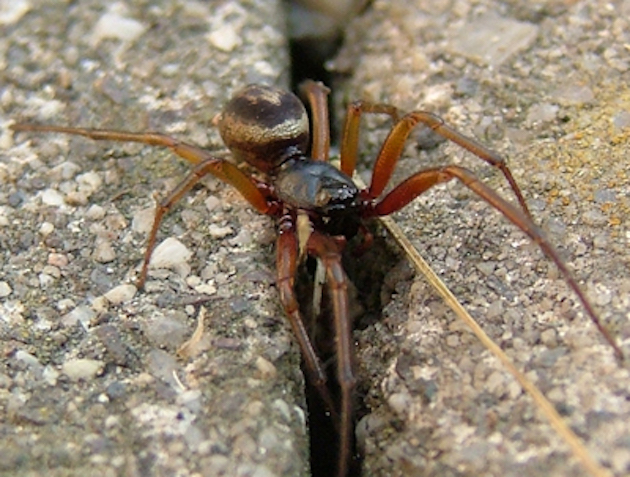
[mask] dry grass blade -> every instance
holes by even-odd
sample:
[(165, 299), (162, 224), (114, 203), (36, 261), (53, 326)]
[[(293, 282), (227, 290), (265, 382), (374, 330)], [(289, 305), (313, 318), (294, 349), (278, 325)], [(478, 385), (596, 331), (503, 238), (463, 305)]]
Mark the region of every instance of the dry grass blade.
[(595, 476), (602, 477), (611, 475), (608, 471), (600, 466), (592, 457), (582, 442), (563, 420), (554, 407), (538, 388), (519, 371), (508, 357), (501, 349), (481, 328), (465, 309), (453, 294), (430, 267), (407, 238), (399, 226), (390, 217), (382, 217), (381, 222), (389, 231), (419, 272), (424, 275), (458, 317), (466, 323), (486, 348), (500, 360), (503, 365), (519, 383), (524, 390), (531, 396), (540, 410), (545, 416), (557, 433), (570, 447), (574, 456), (580, 461), (586, 471)]
[(177, 353), (180, 357), (189, 358), (196, 356), (200, 352), (199, 345), (202, 339), (204, 331), (204, 324), (206, 312), (206, 308), (202, 306), (199, 311), (197, 318), (197, 326), (190, 338), (181, 345), (177, 351)]

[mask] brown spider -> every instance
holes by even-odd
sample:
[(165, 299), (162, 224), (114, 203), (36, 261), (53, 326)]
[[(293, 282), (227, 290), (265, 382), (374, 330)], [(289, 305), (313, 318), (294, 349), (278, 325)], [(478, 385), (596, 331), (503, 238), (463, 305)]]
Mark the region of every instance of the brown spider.
[[(238, 92), (224, 108), (218, 123), (223, 141), (237, 159), (244, 160), (268, 176), (269, 183), (250, 177), (234, 165), (199, 148), (159, 133), (144, 133), (26, 124), (14, 124), (12, 130), (65, 133), (84, 136), (96, 140), (130, 141), (168, 148), (194, 165), (192, 171), (158, 204), (138, 282), (140, 288), (144, 284), (158, 229), (165, 213), (205, 175), (210, 174), (234, 186), (255, 209), (276, 219), (279, 235), (277, 241), (277, 285), (282, 303), (301, 349), (309, 377), (337, 422), (340, 444), (337, 475), (343, 477), (347, 474), (351, 459), (353, 403), (352, 397), (356, 379), (353, 364), (353, 342), (347, 290), (348, 282), (340, 261), (346, 241), (359, 233), (364, 236), (364, 245), (369, 243), (370, 235), (363, 223), (365, 219), (387, 215), (400, 209), (436, 184), (456, 179), (496, 209), (540, 246), (544, 253), (554, 262), (578, 297), (590, 318), (621, 359), (622, 353), (612, 336), (603, 326), (589, 301), (558, 254), (533, 221), (521, 192), (502, 158), (474, 140), (457, 132), (432, 113), (416, 111), (400, 116), (396, 107), (359, 101), (349, 105), (341, 145), (341, 171), (328, 162), (330, 139), (327, 102), (328, 89), (322, 83), (307, 81), (301, 86), (312, 111), (313, 135), (309, 154), (309, 119), (303, 104), (295, 95), (275, 87), (251, 85)], [(416, 173), (381, 197), (411, 131), (417, 124), (422, 124), (502, 171), (516, 196), (520, 208), (508, 202), (483, 183), (469, 170), (455, 165), (426, 169)], [(325, 270), (326, 280), (332, 304), (336, 352), (336, 374), (340, 389), (340, 404), (336, 407), (328, 389), (326, 373), (303, 320), (294, 288), (298, 264), (305, 254), (319, 259)], [(394, 124), (376, 159), (370, 186), (364, 189), (357, 188), (351, 177), (356, 165), (360, 118), (363, 113), (385, 113), (394, 120)]]

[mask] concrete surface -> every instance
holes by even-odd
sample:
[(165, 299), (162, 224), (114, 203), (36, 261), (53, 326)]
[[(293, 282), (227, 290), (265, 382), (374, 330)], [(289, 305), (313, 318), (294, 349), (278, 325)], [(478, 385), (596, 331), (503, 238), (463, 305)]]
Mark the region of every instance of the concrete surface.
[[(233, 191), (211, 178), (189, 195), (164, 221), (158, 240), (168, 239), (161, 253), (170, 268), (153, 270), (143, 294), (133, 288), (154, 208), (153, 194), (162, 197), (187, 173), (188, 166), (169, 152), (130, 144), (100, 143), (61, 135), (13, 134), (6, 128), (14, 120), (135, 130), (160, 130), (224, 154), (211, 121), (233, 91), (253, 81), (287, 85), (287, 44), (280, 1), (205, 2), (165, 1), (152, 2), (3, 2), (1, 50), (0, 246), (1, 250), (0, 469), (1, 475), (258, 476), (308, 474), (308, 448), (299, 357), (272, 285), (274, 280), (273, 225), (257, 214)], [(201, 306), (206, 308), (204, 333), (194, 353), (179, 357), (176, 350), (193, 334)]]
[[(153, 270), (144, 294), (130, 286), (138, 271), (154, 204), (152, 194), (164, 195), (189, 169), (170, 153), (136, 145), (100, 144), (77, 138), (10, 134), (6, 128), (14, 120), (162, 131), (224, 153), (211, 120), (234, 89), (251, 82), (288, 83), (286, 39), (280, 2), (228, 1), (214, 3), (163, 1), (114, 4), (108, 9), (100, 2), (8, 2), (0, 16), (0, 245), (2, 252), (0, 279), (0, 433), (0, 471), (4, 475), (307, 475), (307, 441), (298, 350), (285, 323), (273, 284), (273, 225), (252, 211), (237, 193), (210, 178), (166, 218), (160, 234), (161, 255), (170, 268)], [(506, 155), (535, 216), (582, 283), (605, 321), (629, 355), (630, 309), (628, 140), (630, 109), (628, 46), (630, 2), (538, 1), (379, 1), (349, 25), (345, 47), (331, 66), (346, 79), (334, 86), (337, 104), (360, 98), (438, 112), (451, 124)], [(585, 475), (528, 398), (400, 257), (386, 278), (382, 294), (390, 299), (380, 320), (356, 332), (360, 374), (358, 444), (365, 457), (362, 476), (435, 475)], [(452, 183), (421, 197), (394, 217), (471, 312), (564, 415), (598, 461), (615, 475), (630, 473), (630, 377), (589, 322), (561, 277), (533, 244), (459, 184)], [(509, 191), (498, 173), (449, 143), (423, 153), (412, 139), (397, 170), (398, 179), (430, 164), (459, 163), (474, 170), (506, 196)], [(368, 167), (387, 131), (387, 121), (365, 120), (363, 169)], [(203, 339), (191, 354), (179, 357), (176, 350), (194, 333), (201, 305), (206, 309)]]
[[(630, 331), (630, 272), (628, 248), (630, 233), (629, 124), (630, 100), (629, 79), (630, 2), (583, 1), (499, 2), (490, 0), (441, 2), (419, 1), (375, 1), (370, 11), (349, 25), (347, 42), (332, 68), (348, 76), (335, 90), (340, 103), (357, 98), (394, 104), (404, 110), (424, 109), (440, 114), (451, 124), (504, 154), (536, 217), (571, 268), (628, 355)], [(357, 427), (360, 447), (365, 454), (364, 474), (369, 476), (446, 475), (587, 475), (520, 388), (419, 277), (408, 281), (395, 279), (408, 275), (404, 265), (397, 265), (386, 280), (398, 284), (381, 321), (356, 334), (368, 410)], [(477, 320), (550, 399), (601, 465), (619, 477), (630, 473), (630, 377), (588, 319), (555, 268), (525, 236), (458, 183), (450, 183), (424, 195), (394, 217), (416, 245)], [(451, 143), (422, 153), (413, 138), (397, 168), (398, 179), (429, 165), (456, 163), (473, 169), (484, 180), (509, 198), (509, 190), (501, 175)], [(387, 120), (369, 119), (363, 136), (364, 168), (368, 168), (387, 131)]]

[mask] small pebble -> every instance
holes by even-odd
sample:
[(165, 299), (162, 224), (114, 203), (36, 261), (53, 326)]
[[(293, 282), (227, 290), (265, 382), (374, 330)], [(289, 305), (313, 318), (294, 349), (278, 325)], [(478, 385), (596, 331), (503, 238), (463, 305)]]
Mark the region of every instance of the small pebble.
[(259, 356), (256, 360), (255, 364), (257, 369), (261, 374), (264, 379), (274, 379), (277, 375), (277, 370), (275, 366), (269, 361), (261, 356)]
[(179, 365), (173, 356), (162, 350), (155, 349), (150, 351), (146, 357), (146, 361), (149, 372), (155, 377), (171, 385), (175, 386), (177, 385), (174, 378), (174, 374), (179, 370)]
[(160, 72), (163, 76), (168, 77), (174, 77), (179, 71), (180, 65), (176, 63), (168, 63), (170, 64), (165, 64), (160, 67)]
[(103, 362), (98, 360), (88, 359), (73, 359), (66, 362), (62, 365), (62, 373), (69, 377), (73, 381), (93, 379), (103, 367)]
[(269, 427), (262, 430), (259, 437), (259, 445), (266, 451), (276, 449), (283, 444), (277, 431), (273, 427)]
[(242, 39), (232, 25), (227, 24), (212, 30), (206, 37), (210, 44), (221, 51), (230, 52), (242, 44)]
[(56, 384), (60, 373), (50, 365), (44, 367), (42, 373), (42, 377), (47, 384), (54, 387)]
[(405, 416), (409, 410), (412, 400), (407, 393), (394, 393), (389, 396), (387, 401), (389, 406), (394, 412), (400, 416)]
[[(448, 107), (450, 104), (453, 93), (451, 85), (448, 83), (445, 83), (432, 86), (428, 86), (423, 92), (423, 106), (436, 109)], [(440, 139), (433, 140), (430, 135), (429, 137), (428, 144), (423, 147), (423, 149), (430, 149), (436, 141), (439, 143)]]
[(211, 237), (216, 238), (223, 238), (233, 233), (233, 229), (229, 226), (221, 227), (211, 224), (209, 227), (209, 233)]
[[(281, 399), (276, 399), (273, 403), (273, 407), (285, 418), (287, 422), (290, 422), (292, 417), (291, 412), (289, 406), (286, 401), (285, 401)], [(297, 406), (296, 409), (298, 408)]]
[(42, 270), (43, 273), (51, 276), (55, 278), (56, 279), (60, 278), (61, 274), (61, 273), (58, 267), (50, 265), (46, 265)]
[(199, 414), (197, 413), (203, 412), (204, 401), (204, 397), (203, 393), (199, 390), (190, 389), (183, 392), (177, 396), (177, 402), (184, 406), (194, 414)]
[(111, 242), (110, 240), (98, 240), (94, 249), (92, 256), (93, 259), (100, 263), (107, 263), (111, 262), (116, 259), (116, 254)]
[(26, 13), (32, 9), (31, 3), (27, 0), (12, 0), (10, 1), (2, 2), (0, 6), (0, 25), (5, 26), (12, 25), (18, 22)]
[(447, 336), (446, 341), (447, 346), (454, 348), (456, 347), (460, 344), (460, 340), (458, 335), (456, 334), (451, 334)]
[(54, 231), (54, 227), (55, 228), (53, 224), (49, 222), (44, 222), (40, 225), (39, 232), (40, 234), (45, 237), (47, 236)]
[(92, 319), (96, 316), (94, 311), (90, 308), (85, 306), (78, 306), (68, 313), (61, 318), (61, 323), (65, 326), (74, 326), (78, 323), (81, 323), (86, 329), (88, 326)]
[[(117, 399), (121, 398), (125, 396), (127, 390), (127, 386), (123, 382), (119, 381), (115, 381), (108, 385), (105, 391), (107, 395), (110, 400)], [(109, 427), (106, 420), (106, 427)]]
[(48, 257), (47, 263), (50, 265), (57, 267), (62, 268), (68, 265), (68, 259), (67, 255), (59, 253), (50, 253)]
[(504, 388), (505, 380), (505, 373), (497, 371), (493, 371), (487, 379), (485, 383), (485, 389), (489, 392), (493, 394), (498, 395), (502, 394)]
[(85, 215), (87, 219), (94, 220), (94, 221), (103, 219), (105, 216), (105, 209), (101, 206), (97, 204), (93, 204), (87, 210)]
[(154, 268), (160, 268), (177, 269), (191, 258), (192, 252), (181, 242), (175, 238), (169, 237), (159, 244), (155, 249), (152, 255), (150, 265)]
[(482, 272), (485, 276), (489, 276), (493, 274), (496, 268), (496, 262), (490, 261), (486, 261), (476, 264), (477, 269)]
[(497, 300), (493, 302), (492, 302), (486, 311), (486, 316), (488, 319), (492, 319), (497, 318), (502, 316), (504, 311), (503, 304), (501, 300)]
[(608, 221), (608, 217), (599, 210), (594, 208), (591, 208), (582, 214), (582, 219), (585, 224), (593, 226), (603, 226), (607, 225)]
[(596, 248), (602, 249), (606, 249), (610, 242), (607, 234), (602, 233), (597, 235), (593, 237), (593, 246)]
[(596, 293), (594, 296), (594, 300), (595, 304), (602, 308), (607, 306), (611, 303), (613, 296), (613, 291), (609, 288), (608, 288), (601, 284), (599, 284), (596, 289)]
[(532, 105), (529, 109), (526, 120), (526, 124), (542, 123), (549, 122), (555, 120), (559, 110), (559, 107), (556, 105), (548, 103), (540, 103)]
[(65, 161), (54, 168), (50, 171), (51, 178), (57, 181), (67, 181), (71, 179), (79, 172), (80, 168), (76, 163), (69, 161)]
[(66, 298), (58, 301), (56, 305), (57, 309), (62, 312), (66, 312), (76, 307), (76, 304), (72, 299)]
[(252, 235), (247, 229), (241, 229), (236, 236), (229, 240), (229, 244), (235, 246), (243, 246), (251, 244), (252, 240)]
[(54, 277), (48, 274), (44, 273), (41, 273), (38, 275), (39, 285), (42, 289), (46, 289), (47, 288), (52, 284), (54, 283), (55, 279)]
[(79, 191), (71, 191), (66, 194), (64, 199), (67, 204), (73, 206), (82, 206), (88, 204), (88, 196), (85, 192)]
[(56, 190), (48, 188), (43, 191), (40, 196), (43, 204), (50, 206), (59, 206), (64, 204), (64, 196)]
[(110, 12), (101, 16), (95, 25), (90, 39), (93, 46), (97, 46), (102, 40), (109, 39), (114, 39), (126, 42), (131, 42), (137, 39), (143, 34), (147, 27), (141, 23), (133, 19), (122, 16), (118, 13)]
[(5, 281), (0, 281), (0, 298), (5, 298), (8, 296), (12, 293), (12, 289), (10, 285)]
[(213, 211), (221, 205), (221, 201), (218, 197), (211, 195), (206, 199), (204, 203), (208, 212), (212, 212)]
[(213, 282), (209, 282), (203, 283), (198, 285), (194, 287), (194, 290), (198, 293), (206, 295), (214, 295), (217, 291), (217, 289)]
[(127, 302), (131, 300), (135, 295), (138, 289), (132, 284), (122, 284), (112, 289), (104, 294), (105, 298), (111, 303), (115, 305)]
[(249, 458), (254, 455), (257, 449), (257, 444), (251, 436), (247, 434), (240, 434), (233, 440), (232, 447), (234, 451), (243, 455)]
[(254, 401), (247, 405), (246, 410), (247, 414), (251, 416), (252, 417), (256, 417), (261, 415), (263, 410), (264, 410), (264, 405), (261, 401), (257, 400)]
[(616, 193), (613, 189), (599, 189), (594, 192), (594, 197), (595, 201), (599, 203), (614, 202), (617, 200)]
[(558, 346), (557, 334), (556, 329), (550, 328), (543, 331), (540, 336), (541, 342), (545, 345), (550, 348), (554, 348)]
[(185, 316), (180, 317), (179, 313), (173, 312), (171, 316), (160, 316), (156, 317), (145, 325), (145, 335), (148, 340), (156, 346), (172, 349), (177, 349), (185, 341), (186, 337), (190, 332), (185, 322)]
[(133, 216), (131, 227), (134, 232), (144, 235), (148, 234), (151, 230), (155, 215), (155, 207), (151, 207), (137, 211)]
[(15, 357), (17, 360), (22, 362), (30, 367), (37, 368), (41, 368), (42, 366), (38, 359), (31, 354), (23, 350), (19, 350), (15, 353)]
[(91, 305), (93, 310), (98, 313), (102, 313), (108, 310), (109, 301), (103, 296), (98, 296), (100, 297), (97, 297), (93, 300)]

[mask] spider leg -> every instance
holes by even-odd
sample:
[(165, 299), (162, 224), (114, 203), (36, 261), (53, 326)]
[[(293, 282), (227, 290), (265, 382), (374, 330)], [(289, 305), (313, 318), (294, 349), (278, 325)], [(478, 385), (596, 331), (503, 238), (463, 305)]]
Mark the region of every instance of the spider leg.
[(341, 158), (341, 170), (346, 174), (352, 177), (356, 167), (358, 152), (360, 118), (363, 113), (376, 114), (387, 114), (396, 122), (399, 117), (399, 112), (397, 108), (391, 105), (378, 103), (372, 103), (360, 100), (351, 103), (348, 105), (344, 124), (340, 154)]
[(341, 251), (333, 237), (314, 231), (309, 238), (307, 245), (308, 253), (319, 258), (326, 270), (326, 277), (333, 306), (335, 331), (336, 349), (337, 377), (341, 391), (340, 424), (340, 448), (338, 476), (342, 477), (346, 476), (350, 461), (353, 437), (352, 433), (353, 401), (353, 393), (356, 382), (354, 371), (354, 353), (352, 329), (352, 325), (349, 315), (349, 308), (347, 290), (348, 285), (346, 276), (341, 263)]
[(332, 416), (334, 422), (338, 422), (335, 406), (327, 385), (327, 378), (322, 364), (312, 344), (300, 312), (294, 286), (297, 269), (299, 253), (298, 240), (295, 224), (291, 216), (287, 215), (281, 218), (279, 224), (279, 233), (276, 250), (277, 274), (277, 286), (281, 302), (299, 344), (311, 384), (315, 387)]
[(274, 209), (273, 204), (267, 201), (252, 181), (231, 163), (209, 156), (209, 158), (197, 164), (175, 188), (157, 204), (153, 223), (147, 244), (140, 276), (137, 281), (138, 288), (143, 288), (147, 275), (151, 256), (155, 246), (158, 231), (164, 215), (207, 174), (211, 174), (234, 186), (248, 202), (261, 212), (271, 215)]
[(329, 112), (327, 98), (331, 90), (322, 83), (311, 80), (307, 80), (300, 84), (300, 93), (305, 96), (309, 104), (311, 110), (312, 126), (311, 138), (312, 137), (310, 156), (315, 160), (320, 161), (328, 161), (330, 148), (330, 127)]
[(429, 112), (416, 111), (407, 114), (395, 124), (383, 145), (374, 166), (371, 185), (368, 190), (368, 196), (373, 199), (379, 196), (383, 191), (390, 179), (394, 168), (402, 152), (405, 143), (413, 128), (419, 123), (431, 128), (434, 132), (455, 143), (496, 168), (500, 169), (511, 187), (523, 211), (532, 218), (521, 191), (502, 157), (473, 139), (462, 134), (444, 123), (443, 119)]
[(149, 237), (142, 268), (137, 284), (139, 288), (143, 287), (147, 275), (150, 258), (154, 248), (158, 229), (162, 218), (183, 195), (190, 190), (207, 174), (211, 174), (236, 188), (247, 201), (258, 211), (265, 214), (272, 215), (276, 213), (277, 208), (274, 203), (268, 200), (256, 183), (233, 164), (213, 156), (206, 151), (196, 146), (183, 142), (164, 134), (151, 132), (141, 133), (134, 133), (112, 130), (80, 128), (27, 124), (15, 124), (10, 127), (16, 131), (33, 131), (59, 133), (83, 136), (95, 140), (107, 140), (123, 142), (136, 142), (149, 145), (169, 148), (177, 155), (195, 165), (192, 171), (157, 205), (156, 212), (151, 232)]
[(211, 174), (236, 188), (253, 207), (260, 212), (266, 214), (270, 214), (270, 205), (264, 195), (250, 178), (233, 164), (213, 156), (205, 150), (191, 144), (183, 142), (164, 134), (155, 132), (135, 133), (113, 130), (63, 127), (31, 124), (15, 124), (10, 127), (16, 131), (34, 131), (59, 133), (83, 136), (95, 140), (106, 140), (122, 142), (136, 142), (154, 146), (169, 148), (178, 156), (199, 167), (193, 170), (190, 175), (201, 176)]
[(446, 167), (423, 170), (413, 175), (396, 187), (372, 208), (366, 215), (379, 216), (387, 215), (402, 208), (415, 198), (438, 183), (446, 182), (452, 179), (456, 179), (496, 209), (538, 244), (547, 257), (554, 262), (571, 288), (578, 297), (591, 320), (613, 349), (619, 359), (623, 359), (623, 353), (610, 333), (601, 322), (591, 304), (568, 268), (542, 231), (525, 212), (504, 199), (494, 190), (482, 182), (469, 170), (459, 166), (451, 165)]

